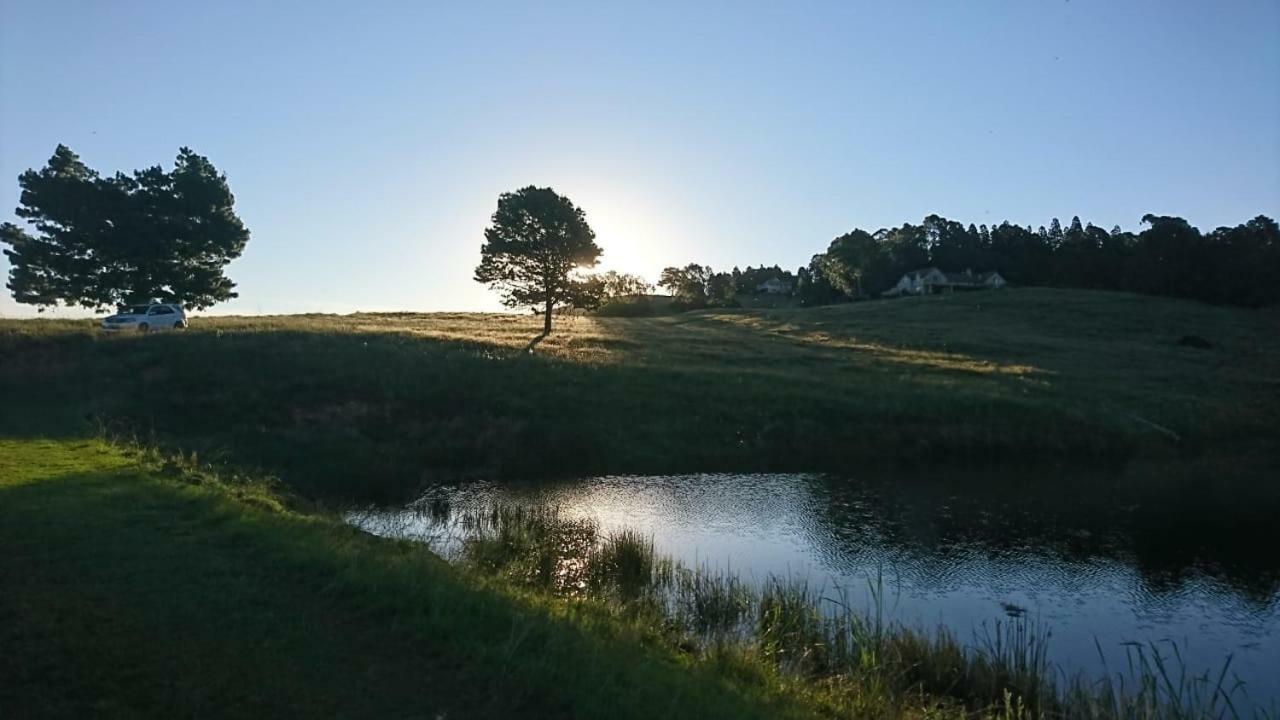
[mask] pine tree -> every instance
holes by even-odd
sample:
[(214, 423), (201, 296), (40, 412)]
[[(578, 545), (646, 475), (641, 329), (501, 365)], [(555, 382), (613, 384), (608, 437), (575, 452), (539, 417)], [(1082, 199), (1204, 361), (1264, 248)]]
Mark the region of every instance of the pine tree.
[(15, 213), (34, 227), (35, 235), (12, 223), (0, 224), (0, 243), (12, 247), (5, 251), (11, 264), (8, 286), (17, 302), (45, 307), (60, 303), (93, 308), (156, 300), (183, 304), (189, 308), (204, 308), (236, 296), (234, 283), (224, 274), (224, 267), (243, 252), (250, 234), (234, 211), (234, 199), (225, 177), (204, 157), (181, 147), (171, 172), (158, 166), (105, 178), (86, 166), (67, 146), (59, 145), (44, 170), (28, 170), (20, 175), (21, 205)]
[(550, 188), (529, 187), (500, 195), (491, 226), (484, 231), (486, 240), (481, 249), (481, 262), (475, 272), (475, 280), (501, 292), (503, 303), (509, 307), (527, 306), (542, 313), (544, 318), (544, 335), (551, 332), (553, 311), (558, 305), (571, 304), (589, 307), (600, 299), (595, 284), (573, 278), (572, 273), (579, 268), (594, 266), (602, 252), (595, 242), (595, 234), (586, 221), (585, 213), (570, 201)]

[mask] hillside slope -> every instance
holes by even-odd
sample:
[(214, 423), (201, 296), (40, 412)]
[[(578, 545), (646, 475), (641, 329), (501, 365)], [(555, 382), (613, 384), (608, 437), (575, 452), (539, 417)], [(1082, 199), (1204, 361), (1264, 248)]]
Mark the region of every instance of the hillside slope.
[(0, 700), (0, 718), (336, 717), (405, 718), (737, 718), (812, 717), (811, 708), (762, 682), (734, 677), (662, 647), (630, 625), (612, 620), (597, 604), (558, 604), (484, 583), (443, 563), (420, 545), (373, 538), (330, 518), (271, 509), (271, 494), (258, 492), (256, 505), (237, 501), (227, 487), (163, 473), (100, 441), (0, 440)]
[[(13, 400), (0, 424), (5, 433), (82, 433), (87, 419), (232, 463), (275, 471), (304, 493), (349, 499), (400, 499), (427, 482), (479, 476), (505, 478), (591, 473), (798, 470), (855, 472), (869, 462), (1072, 462), (1116, 466), (1137, 458), (1196, 460), (1219, 472), (1271, 463), (1280, 415), (1278, 315), (1153, 297), (1086, 291), (1023, 289), (803, 309), (708, 311), (656, 318), (564, 318), (553, 335), (526, 352), (540, 324), (529, 316), (468, 314), (377, 314), (196, 319), (187, 333), (105, 338), (85, 322), (7, 321), (0, 324), (0, 392)], [(1185, 335), (1208, 340), (1208, 350), (1178, 344)]]

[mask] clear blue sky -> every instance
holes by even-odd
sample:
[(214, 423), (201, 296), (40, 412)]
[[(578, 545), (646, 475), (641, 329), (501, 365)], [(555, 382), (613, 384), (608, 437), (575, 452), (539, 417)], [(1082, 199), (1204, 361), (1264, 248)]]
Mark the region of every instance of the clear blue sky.
[[(43, 165), (60, 141), (104, 173), (172, 162), (178, 146), (189, 145), (228, 174), (240, 215), (254, 234), (243, 257), (228, 266), (242, 296), (218, 311), (279, 312), (402, 309), (497, 309), (496, 297), (470, 279), (498, 193), (528, 184), (551, 185), (584, 207), (604, 249), (604, 267), (640, 272), (653, 281), (662, 266), (697, 261), (719, 268), (764, 263), (796, 268), (843, 231), (916, 222), (932, 211), (967, 222), (1045, 224), (1053, 216), (1135, 228), (1143, 213), (1177, 214), (1206, 229), (1280, 211), (1280, 1), (1065, 0), (989, 2), (678, 3), (172, 2), (76, 2), (0, 0), (0, 218), (9, 219), (18, 199), (17, 174)], [(5, 291), (0, 314), (24, 314)]]

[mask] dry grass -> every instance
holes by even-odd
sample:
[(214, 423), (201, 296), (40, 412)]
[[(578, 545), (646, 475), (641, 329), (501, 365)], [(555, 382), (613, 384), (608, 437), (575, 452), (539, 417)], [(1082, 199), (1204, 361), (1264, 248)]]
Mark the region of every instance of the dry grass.
[[(1273, 460), (1280, 419), (1280, 337), (1275, 310), (1253, 311), (1120, 293), (1028, 289), (799, 309), (706, 311), (650, 318), (564, 317), (553, 334), (528, 352), (540, 323), (534, 316), (483, 314), (376, 314), (196, 318), (186, 334), (103, 338), (88, 322), (0, 321), (0, 387), (22, 407), (31, 426), (69, 432), (88, 415), (186, 449), (275, 472), (305, 492), (353, 498), (405, 498), (426, 482), (472, 477), (504, 478), (595, 473), (796, 470), (848, 471), (867, 463), (1041, 461), (1116, 464), (1138, 456), (1183, 462), (1208, 458), (1217, 470), (1247, 472)], [(1184, 335), (1199, 335), (1214, 344), (1208, 351), (1178, 345)]]

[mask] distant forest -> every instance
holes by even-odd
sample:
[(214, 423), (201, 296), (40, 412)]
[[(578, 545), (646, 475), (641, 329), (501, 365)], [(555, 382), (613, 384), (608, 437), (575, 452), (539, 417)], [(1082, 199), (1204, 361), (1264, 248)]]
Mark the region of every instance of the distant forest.
[(1035, 230), (1005, 222), (993, 227), (961, 223), (931, 214), (920, 223), (870, 232), (858, 228), (838, 237), (794, 274), (775, 267), (718, 273), (699, 265), (667, 269), (660, 283), (689, 306), (735, 305), (734, 292), (755, 292), (759, 283), (773, 277), (783, 280), (802, 305), (820, 305), (878, 296), (893, 287), (904, 273), (933, 266), (948, 272), (996, 270), (1012, 285), (1101, 289), (1190, 298), (1207, 302), (1255, 307), (1280, 301), (1280, 231), (1275, 220), (1261, 215), (1240, 225), (1203, 232), (1179, 217), (1147, 215), (1142, 218), (1143, 229), (1138, 234), (1115, 227), (1109, 231), (1074, 217), (1065, 230), (1057, 218)]

